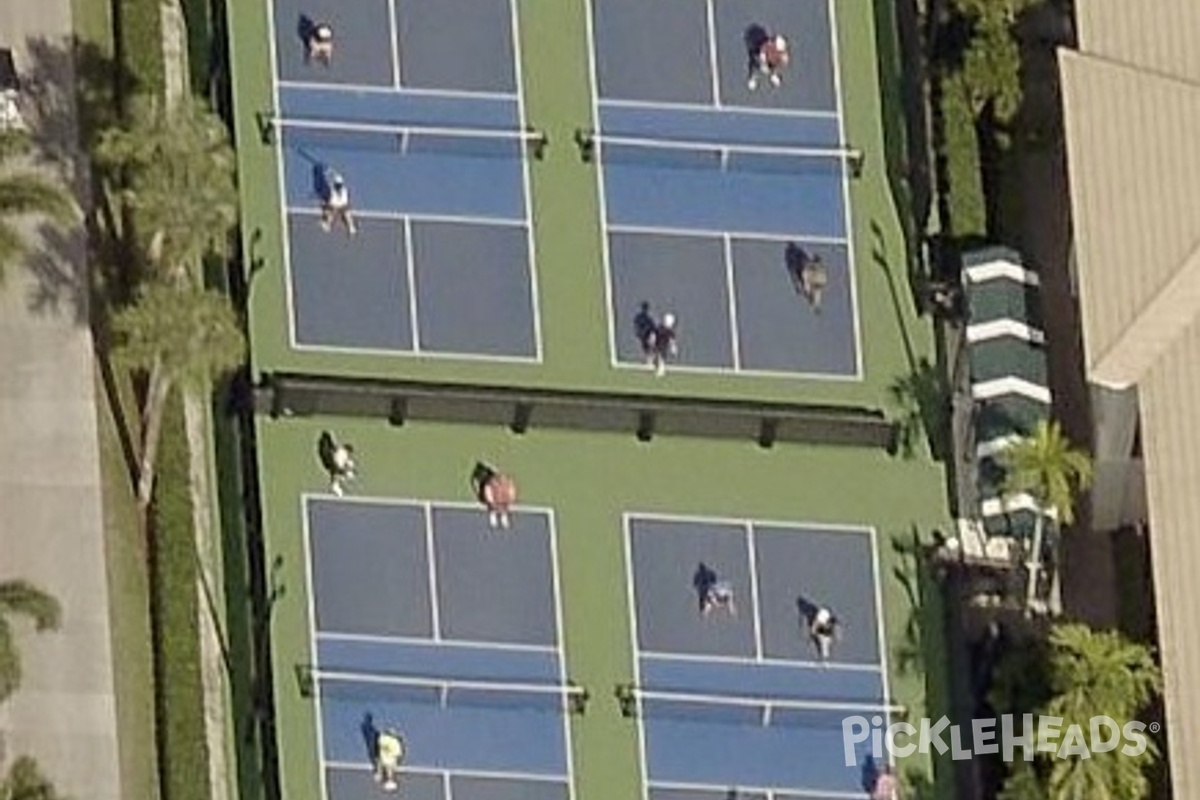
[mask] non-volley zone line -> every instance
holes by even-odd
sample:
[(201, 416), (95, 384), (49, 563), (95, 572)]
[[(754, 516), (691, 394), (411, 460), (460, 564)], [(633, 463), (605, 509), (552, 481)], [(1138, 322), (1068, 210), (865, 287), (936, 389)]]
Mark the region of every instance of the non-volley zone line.
[(599, 98), (598, 105), (601, 110), (607, 107), (655, 110), (677, 110), (691, 112), (716, 112), (723, 111), (768, 118), (777, 117), (798, 118), (837, 119), (838, 112), (831, 110), (771, 108), (759, 108), (751, 106), (720, 106), (708, 104), (673, 101), (654, 101), (623, 98)]
[(276, 142), (280, 132), (291, 130), (319, 133), (345, 134), (349, 136), (367, 134), (381, 135), (394, 138), (401, 152), (423, 141), (455, 140), (521, 145), (537, 160), (542, 160), (549, 143), (548, 134), (532, 125), (521, 128), (491, 128), (481, 127), (360, 122), (345, 122), (337, 120), (280, 116), (272, 112), (264, 112), (256, 116), (263, 144), (272, 144)]
[[(565, 775), (554, 775), (517, 771), (510, 772), (504, 771), (452, 768), (452, 769), (406, 764), (401, 767), (405, 774), (440, 777), (446, 779), (461, 778), (483, 780), (505, 780), (517, 782), (562, 783), (570, 779)], [(370, 771), (374, 768), (366, 762), (352, 762), (336, 760), (325, 760), (324, 768), (348, 771)]]
[(316, 81), (288, 80), (280, 80), (277, 85), (282, 89), (326, 91), (349, 95), (376, 94), (392, 96), (410, 95), (416, 97), (443, 98), (449, 100), (463, 99), (468, 100), (503, 101), (515, 102), (519, 96), (516, 92), (512, 93), (478, 90), (433, 88), (406, 86), (398, 88), (390, 86), (350, 83), (324, 83)]
[(367, 644), (398, 645), (423, 647), (471, 649), (557, 655), (561, 653), (561, 648), (556, 645), (545, 645), (453, 639), (439, 639), (431, 637), (417, 637), (323, 631), (318, 630), (314, 633), (318, 640), (350, 642), (358, 642)]
[(882, 672), (882, 665), (831, 661), (823, 662), (786, 659), (763, 656), (754, 658), (716, 654), (699, 654), (657, 651), (640, 649), (638, 653), (640, 658), (653, 661), (710, 664), (723, 664), (733, 666), (762, 667), (781, 667), (830, 671), (865, 672)]

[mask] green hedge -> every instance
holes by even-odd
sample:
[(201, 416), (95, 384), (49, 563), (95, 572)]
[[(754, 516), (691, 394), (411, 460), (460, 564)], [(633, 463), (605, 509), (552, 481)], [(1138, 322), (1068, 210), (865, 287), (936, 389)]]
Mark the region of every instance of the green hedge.
[(169, 402), (159, 454), (154, 508), (152, 612), (155, 637), (156, 715), (163, 800), (210, 800), (209, 760), (205, 729), (198, 620), (200, 611), (197, 589), (198, 571), (189, 484), (189, 460), (180, 395), (176, 391)]
[(946, 160), (947, 198), (950, 212), (949, 231), (956, 239), (961, 240), (985, 237), (987, 232), (987, 209), (982, 178), (980, 152), (975, 118), (966, 87), (960, 75), (951, 73), (943, 78), (942, 91), (942, 112), (944, 128), (944, 156)]

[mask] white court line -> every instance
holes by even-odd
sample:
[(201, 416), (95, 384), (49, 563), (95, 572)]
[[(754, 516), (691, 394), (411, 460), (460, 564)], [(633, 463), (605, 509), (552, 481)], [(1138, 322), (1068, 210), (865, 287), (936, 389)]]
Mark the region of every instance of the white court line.
[(635, 522), (639, 520), (703, 524), (707, 523), (738, 527), (748, 524), (755, 526), (770, 527), (779, 527), (793, 529), (799, 534), (804, 534), (810, 531), (826, 531), (842, 533), (850, 533), (870, 536), (873, 529), (868, 526), (837, 523), (823, 523), (793, 520), (789, 521), (770, 520), (757, 518), (709, 516), (638, 511), (640, 512), (625, 512), (626, 517)]
[[(547, 516), (551, 564), (551, 577), (555, 609), (555, 619), (559, 681), (561, 686), (570, 686), (566, 658), (565, 631), (561, 585), (559, 572), (558, 531), (557, 518), (552, 510)], [(569, 713), (564, 713), (562, 717), (563, 737), (569, 782), (568, 787), (568, 796), (573, 799), (576, 795), (574, 757), (574, 748), (572, 738), (572, 728)]]
[(417, 291), (415, 269), (415, 260), (413, 252), (413, 242), (412, 219), (407, 217), (402, 221), (405, 251), (405, 262), (406, 284), (408, 299), (408, 308), (410, 316), (410, 333), (413, 350), (417, 353), (421, 353), (419, 317), (417, 303)]
[(477, 363), (490, 363), (508, 365), (536, 365), (540, 363), (535, 357), (482, 354), (437, 350), (412, 351), (407, 349), (316, 344), (293, 342), (291, 349), (297, 352), (324, 353), (351, 356), (392, 357), (430, 362), (465, 361)]
[(309, 81), (281, 80), (276, 82), (280, 88), (310, 90), (326, 90), (350, 94), (376, 93), (423, 96), (438, 98), (506, 101), (510, 103), (517, 99), (517, 94), (484, 91), (402, 87), (343, 83), (328, 83)]
[[(593, 147), (593, 162), (596, 168), (594, 172), (597, 190), (605, 296), (610, 367), (617, 369), (620, 365), (616, 326), (616, 316), (610, 248), (607, 205), (603, 166), (602, 146), (598, 144)], [(597, 60), (598, 56), (594, 28), (594, 0), (586, 0), (586, 26), (588, 42), (589, 60), (591, 123), (590, 128), (594, 131), (600, 131), (602, 126), (600, 108)]]
[[(355, 218), (391, 221), (408, 221), (416, 223), (433, 223), (507, 227), (526, 227), (528, 223), (527, 219), (498, 218), (463, 215), (454, 215), (363, 210), (354, 209)], [(288, 206), (285, 213), (300, 216), (320, 217), (320, 209), (309, 206)]]
[(453, 787), (452, 778), (449, 770), (443, 770), (440, 779), (443, 792), (443, 796), (445, 800), (453, 800)]
[(555, 655), (559, 653), (558, 646), (497, 642), (484, 640), (446, 639), (437, 640), (426, 637), (413, 637), (372, 634), (349, 633), (317, 630), (316, 635), (319, 640), (338, 641), (407, 646), (470, 649), (475, 649), (491, 651), (501, 650), (516, 653), (525, 653), (545, 655)]
[(714, 107), (720, 110), (723, 106), (720, 85), (720, 73), (718, 53), (718, 45), (716, 29), (715, 9), (713, 0), (705, 0), (706, 26), (708, 35), (709, 59), (711, 89)]
[[(569, 780), (569, 776), (517, 771), (508, 772), (495, 770), (451, 769), (413, 765), (406, 762), (402, 768), (404, 773), (435, 776), (447, 775), (452, 778), (457, 777), (492, 780), (505, 780), (546, 783), (561, 783)], [(332, 760), (326, 763), (326, 768), (348, 771), (370, 771), (374, 768), (368, 763), (356, 761), (351, 762)]]
[[(876, 529), (871, 528), (871, 544), (874, 596), (877, 619), (876, 625), (881, 666), (881, 680), (884, 706), (890, 706), (892, 702), (890, 683), (889, 657), (886, 633), (886, 622), (884, 615), (880, 562), (878, 546), (878, 537)], [(885, 721), (885, 730), (891, 725), (892, 715), (888, 710)], [(888, 763), (894, 766), (895, 762), (894, 756), (889, 750), (888, 757)]]
[[(855, 255), (849, 171), (844, 160), (841, 164), (842, 180), (842, 191), (844, 207), (844, 223), (847, 239), (848, 261), (847, 276), (849, 283), (852, 317), (852, 327), (855, 349), (855, 377), (861, 379), (863, 370), (862, 322), (860, 318), (857, 285), (857, 261)], [(836, 0), (828, 0), (829, 28), (837, 109), (838, 141), (843, 143), (847, 142), (842, 86), (838, 35), (837, 31)]]
[(392, 61), (392, 78), (393, 88), (398, 90), (402, 88), (402, 75), (399, 44), (399, 30), (397, 22), (396, 0), (387, 0), (388, 6), (389, 33), (390, 35), (389, 50)]
[(428, 589), (430, 598), (431, 624), (432, 637), (435, 642), (440, 642), (442, 638), (441, 632), (440, 601), (438, 570), (436, 562), (436, 546), (434, 540), (432, 505), (425, 503), (423, 507), (424, 534), (428, 575)]
[[(622, 514), (623, 543), (626, 577), (626, 591), (629, 608), (630, 629), (633, 681), (635, 686), (641, 686), (639, 627), (636, 592), (636, 579), (633, 564), (632, 541), (632, 532), (627, 515)], [(638, 759), (641, 778), (641, 800), (649, 800), (649, 772), (645, 728), (640, 697), (635, 696), (634, 701), (637, 705), (636, 723)]]
[(755, 660), (759, 662), (763, 661), (765, 649), (763, 642), (762, 619), (758, 581), (758, 567), (757, 552), (753, 527), (748, 522), (744, 527), (747, 546), (749, 588), (753, 613), (753, 626), (755, 645)]
[(722, 235), (722, 244), (726, 283), (733, 366), (733, 372), (741, 372), (740, 336), (738, 321), (737, 295), (732, 252), (732, 237), (728, 235)]
[(683, 228), (664, 226), (624, 224), (614, 224), (606, 226), (609, 233), (656, 235), (675, 237), (710, 238), (720, 239), (726, 237), (738, 240), (789, 243), (795, 242), (839, 246), (846, 246), (849, 242), (846, 238), (816, 236), (804, 234), (781, 234), (765, 232), (743, 231), (722, 231), (716, 230)]
[(863, 800), (867, 795), (863, 792), (850, 792), (835, 790), (813, 790), (789, 787), (770, 787), (739, 784), (734, 787), (726, 785), (672, 781), (654, 781), (651, 788), (670, 791), (689, 792), (708, 792), (719, 794), (721, 800), (735, 796), (762, 795), (768, 800), (779, 800), (783, 798), (814, 798), (818, 800)]
[[(828, 373), (813, 373), (797, 371), (770, 370), (746, 368), (734, 369), (727, 367), (719, 367), (673, 364), (669, 368), (669, 372), (706, 376), (735, 377), (746, 377), (793, 381), (798, 380), (840, 382), (857, 382), (861, 380), (860, 376), (850, 374)], [(643, 362), (618, 361), (612, 365), (616, 370), (645, 371), (646, 367)]]
[[(529, 283), (530, 310), (532, 315), (535, 350), (535, 359), (540, 363), (543, 359), (543, 349), (537, 251), (532, 207), (533, 201), (530, 155), (528, 148), (524, 146), (521, 150), (526, 231)], [(517, 91), (518, 121), (522, 130), (529, 129), (523, 81), (523, 52), (521, 42), (519, 12), (515, 0), (508, 0), (510, 15), (510, 30), (514, 59), (514, 79)]]
[(647, 661), (656, 661), (707, 664), (735, 665), (739, 666), (793, 668), (800, 670), (826, 670), (852, 672), (880, 672), (883, 668), (878, 664), (864, 664), (848, 662), (826, 662), (765, 657), (754, 659), (738, 656), (680, 653), (674, 653), (659, 651), (641, 650), (638, 657)]
[(631, 99), (600, 98), (599, 103), (600, 107), (628, 108), (664, 111), (676, 110), (683, 111), (720, 113), (725, 115), (744, 114), (768, 117), (833, 118), (837, 117), (837, 111), (790, 109), (776, 109), (747, 106), (729, 106), (721, 107), (710, 105), (675, 102), (650, 101)]
[[(316, 638), (316, 618), (315, 587), (313, 575), (313, 564), (308, 502), (309, 495), (301, 493), (301, 525), (304, 553), (304, 561), (308, 614), (308, 636), (310, 653), (307, 663), (315, 665), (318, 660), (318, 650)], [(323, 697), (321, 681), (313, 681), (313, 710), (318, 765), (320, 769), (321, 799), (328, 800), (327, 782), (323, 779), (326, 772), (324, 726), (322, 705)]]
[[(475, 501), (450, 500), (385, 496), (376, 496), (357, 494), (340, 497), (312, 492), (303, 492), (301, 497), (351, 504), (363, 504), (405, 507), (420, 509), (428, 506), (435, 509), (462, 510), (477, 510), (481, 515), (485, 514), (480, 504)], [(522, 505), (511, 506), (513, 511), (526, 514), (548, 516), (553, 512), (549, 506)]]

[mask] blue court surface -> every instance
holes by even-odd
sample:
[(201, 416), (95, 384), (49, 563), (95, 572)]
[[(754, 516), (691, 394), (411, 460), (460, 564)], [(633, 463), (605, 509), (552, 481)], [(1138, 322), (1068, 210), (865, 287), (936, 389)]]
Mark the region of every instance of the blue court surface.
[(513, 515), (511, 531), (493, 531), (483, 510), (467, 505), (307, 496), (304, 501), (312, 603), (313, 691), (318, 707), (320, 745), (327, 800), (354, 800), (385, 795), (372, 777), (372, 748), (378, 730), (395, 727), (407, 744), (402, 790), (406, 797), (469, 800), (567, 800), (571, 792), (571, 758), (553, 518), (547, 510), (520, 508)]
[[(830, 0), (685, 0), (651, 4), (638, 0), (591, 0), (595, 97), (595, 158), (601, 169), (600, 191), (605, 223), (613, 364), (643, 364), (635, 319), (644, 304), (655, 317), (671, 311), (679, 321), (677, 369), (859, 379), (861, 371), (853, 257), (849, 239), (848, 163), (839, 96), (832, 11)], [(750, 46), (766, 32), (787, 35), (793, 57), (780, 86), (747, 87)], [(791, 251), (821, 256), (829, 279), (817, 303), (801, 292)]]
[[(890, 706), (874, 532), (867, 529), (630, 514), (625, 521), (637, 666), (638, 705), (647, 795), (650, 800), (709, 800), (730, 797), (861, 798), (870, 779), (861, 766), (845, 767), (842, 721), (847, 716), (887, 714)], [(808, 625), (818, 607), (830, 607), (840, 620), (840, 633), (827, 663), (821, 662)], [(734, 589), (734, 610), (701, 611), (702, 588), (713, 580), (727, 581)]]
[[(509, 361), (540, 361), (541, 347), (528, 184), (530, 151), (519, 86), (515, 8), (509, 0), (364, 0), (351, 4), (330, 0), (275, 0), (273, 8), (276, 84), (270, 123), (281, 166), (292, 345), (297, 349), (411, 354)], [(359, 233), (351, 238), (340, 225), (327, 232), (320, 224), (320, 207), (333, 171), (344, 177)], [(332, 25), (338, 45), (329, 67), (306, 59), (305, 36), (319, 21)], [(470, 59), (446, 59), (445, 52), (471, 52)]]

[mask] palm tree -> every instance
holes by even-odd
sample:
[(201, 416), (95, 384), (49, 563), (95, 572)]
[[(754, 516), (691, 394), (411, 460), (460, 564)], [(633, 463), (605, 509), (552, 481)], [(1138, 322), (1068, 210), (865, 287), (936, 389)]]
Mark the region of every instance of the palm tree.
[(62, 797), (49, 780), (45, 777), (36, 761), (28, 756), (21, 756), (12, 763), (7, 774), (0, 782), (0, 800), (61, 800)]
[(1033, 542), (1029, 553), (1026, 606), (1032, 608), (1036, 594), (1046, 516), (1052, 514), (1063, 527), (1074, 521), (1074, 502), (1077, 493), (1091, 485), (1092, 469), (1090, 458), (1083, 452), (1073, 448), (1056, 421), (1039, 421), (1031, 435), (1017, 440), (1000, 453), (999, 460), (1005, 471), (1004, 494), (1009, 495), (1026, 493), (1033, 497), (1036, 507)]
[(118, 314), (113, 324), (118, 343), (117, 355), (132, 368), (145, 371), (148, 376), (146, 398), (141, 412), (143, 437), (138, 470), (138, 505), (144, 516), (152, 498), (157, 452), (167, 400), (172, 388), (205, 386), (240, 365), (245, 355), (246, 343), (236, 315), (227, 298), (219, 293), (188, 284), (178, 285), (151, 282), (144, 287), (135, 303)]
[(76, 207), (65, 189), (20, 164), (28, 161), (32, 153), (32, 142), (26, 134), (13, 131), (2, 131), (0, 135), (0, 282), (7, 267), (20, 263), (29, 252), (29, 243), (15, 224), (19, 218), (42, 217), (58, 225), (69, 225), (76, 217)]
[(195, 269), (208, 255), (225, 253), (237, 219), (236, 160), (226, 128), (220, 118), (199, 101), (188, 99), (166, 106), (158, 101), (142, 100), (136, 103), (128, 125), (103, 132), (96, 151), (99, 161), (124, 177), (123, 199), (132, 211), (140, 248), (157, 271), (157, 277), (180, 281), (195, 273)]
[(40, 632), (58, 629), (61, 619), (61, 608), (56, 598), (24, 580), (0, 581), (0, 703), (8, 699), (19, 687), (22, 677), (22, 667), (11, 624), (10, 617), (16, 615), (24, 616), (32, 620), (36, 630)]
[[(1050, 682), (1055, 695), (1042, 711), (1046, 716), (1062, 717), (1064, 729), (1074, 723), (1086, 729), (1093, 717), (1104, 715), (1120, 723), (1134, 718), (1162, 688), (1161, 674), (1148, 648), (1111, 631), (1094, 631), (1083, 624), (1057, 625), (1051, 632)], [(1150, 784), (1144, 770), (1159, 757), (1159, 749), (1149, 738), (1147, 748), (1141, 755), (1132, 756), (1119, 752), (1095, 753), (1089, 758), (1054, 759), (1049, 776), (1050, 800), (1136, 800), (1148, 796)]]

